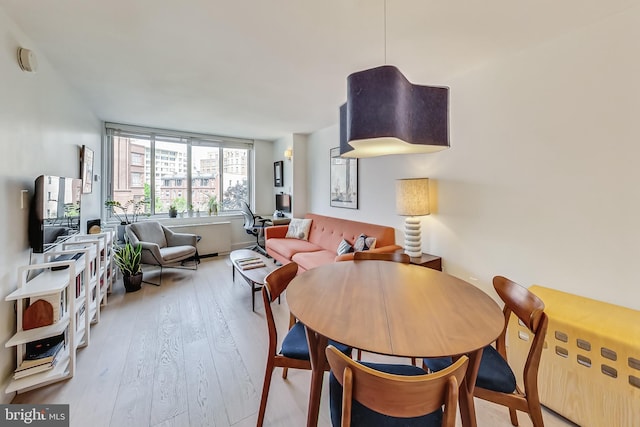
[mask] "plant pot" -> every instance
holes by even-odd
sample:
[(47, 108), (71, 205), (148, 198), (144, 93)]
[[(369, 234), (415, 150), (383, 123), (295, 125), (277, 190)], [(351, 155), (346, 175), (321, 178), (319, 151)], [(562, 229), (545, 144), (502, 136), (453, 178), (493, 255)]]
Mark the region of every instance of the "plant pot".
[(117, 238), (118, 242), (124, 242), (125, 240), (125, 228), (128, 223), (124, 222), (117, 226)]
[(143, 276), (142, 272), (134, 275), (123, 275), (123, 281), (126, 292), (135, 292), (141, 289), (141, 285)]
[(178, 213), (176, 209), (169, 209), (169, 217), (171, 218), (175, 218), (177, 217), (177, 213)]

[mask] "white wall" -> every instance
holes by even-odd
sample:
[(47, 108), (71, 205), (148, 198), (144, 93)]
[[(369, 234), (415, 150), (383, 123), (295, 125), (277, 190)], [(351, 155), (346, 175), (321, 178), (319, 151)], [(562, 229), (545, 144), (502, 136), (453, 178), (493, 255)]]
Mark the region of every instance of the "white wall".
[(492, 294), (491, 278), (499, 273), (525, 285), (538, 284), (640, 310), (637, 287), (639, 275), (635, 267), (640, 251), (639, 191), (640, 177), (637, 115), (640, 110), (640, 62), (637, 45), (640, 35), (640, 8), (636, 8), (564, 36), (442, 82), (423, 82), (427, 84), (444, 84), (451, 87), (451, 148), (437, 154), (360, 159), (360, 210), (329, 208), (329, 149), (338, 145), (338, 127), (334, 126), (314, 133), (309, 139), (309, 210), (317, 213), (396, 226), (400, 244), (403, 219), (394, 214), (394, 179), (409, 177), (428, 177), (432, 179), (432, 215), (423, 219), (423, 250), (442, 256), (445, 271), (472, 282)]
[[(16, 57), (18, 47), (30, 48), (38, 54), (38, 49), (29, 40), (0, 9), (0, 111), (0, 145), (2, 152), (0, 159), (0, 204), (3, 208), (0, 224), (0, 317), (0, 343), (4, 343), (15, 331), (15, 317), (13, 303), (5, 302), (3, 298), (16, 288), (16, 267), (29, 263), (29, 247), (27, 235), (28, 203), (33, 193), (34, 181), (37, 176), (44, 174), (80, 177), (79, 158), (79, 146), (86, 145), (95, 151), (94, 169), (101, 165), (100, 134), (101, 123), (77, 98), (75, 94), (53, 69), (42, 55), (38, 55), (39, 68), (37, 73), (27, 73), (20, 70)], [(15, 348), (6, 349), (1, 345), (0, 353), (0, 402), (7, 402), (13, 396), (2, 393), (15, 367)], [(84, 231), (87, 218), (100, 217), (99, 186), (94, 184), (94, 192), (82, 197), (81, 223)], [(21, 210), (20, 193), (24, 188), (30, 192), (24, 198), (25, 208)]]
[[(283, 192), (292, 196), (292, 211), (290, 216), (297, 217), (302, 217), (307, 211), (307, 171), (306, 167), (307, 161), (307, 142), (308, 136), (304, 134), (291, 134), (274, 141), (274, 161), (283, 160), (283, 187), (273, 187), (273, 195)], [(287, 148), (293, 149), (293, 156), (292, 160), (288, 160), (284, 157), (284, 153)], [(275, 208), (275, 197), (273, 197), (274, 210)]]

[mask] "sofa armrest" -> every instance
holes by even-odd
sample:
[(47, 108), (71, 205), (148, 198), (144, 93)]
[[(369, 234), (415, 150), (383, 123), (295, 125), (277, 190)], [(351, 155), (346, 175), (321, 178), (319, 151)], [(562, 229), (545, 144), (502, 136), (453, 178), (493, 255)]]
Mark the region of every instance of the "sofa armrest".
[(265, 239), (267, 240), (270, 238), (285, 238), (286, 234), (288, 230), (288, 225), (281, 225), (277, 226), (272, 226), (265, 228)]
[[(399, 249), (402, 249), (402, 247), (398, 245), (389, 245), (373, 249), (369, 252), (376, 253), (391, 253), (395, 252)], [(336, 262), (341, 261), (352, 261), (354, 257), (354, 252), (349, 253), (337, 256), (335, 260)]]

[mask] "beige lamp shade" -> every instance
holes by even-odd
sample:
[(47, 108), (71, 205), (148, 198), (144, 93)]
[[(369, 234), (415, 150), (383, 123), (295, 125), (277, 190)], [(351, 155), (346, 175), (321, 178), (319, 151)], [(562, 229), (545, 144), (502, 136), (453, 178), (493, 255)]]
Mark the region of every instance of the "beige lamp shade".
[(400, 179), (396, 180), (396, 210), (398, 215), (407, 216), (420, 216), (430, 214), (429, 201), (429, 182), (428, 178), (416, 178), (414, 179)]

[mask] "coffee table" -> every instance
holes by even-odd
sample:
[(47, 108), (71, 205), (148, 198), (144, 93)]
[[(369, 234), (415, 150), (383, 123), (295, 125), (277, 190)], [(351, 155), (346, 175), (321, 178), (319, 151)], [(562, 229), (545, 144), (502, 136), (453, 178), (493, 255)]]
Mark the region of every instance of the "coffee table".
[[(273, 260), (259, 253), (249, 249), (240, 249), (231, 252), (229, 256), (232, 264), (232, 277), (235, 282), (235, 272), (237, 271), (245, 280), (251, 288), (252, 304), (252, 311), (255, 311), (255, 293), (260, 291), (264, 284), (264, 280), (266, 276), (277, 268)], [(245, 260), (250, 258), (254, 258), (261, 261), (264, 265), (263, 267), (248, 269), (243, 270), (239, 264), (240, 260)]]

